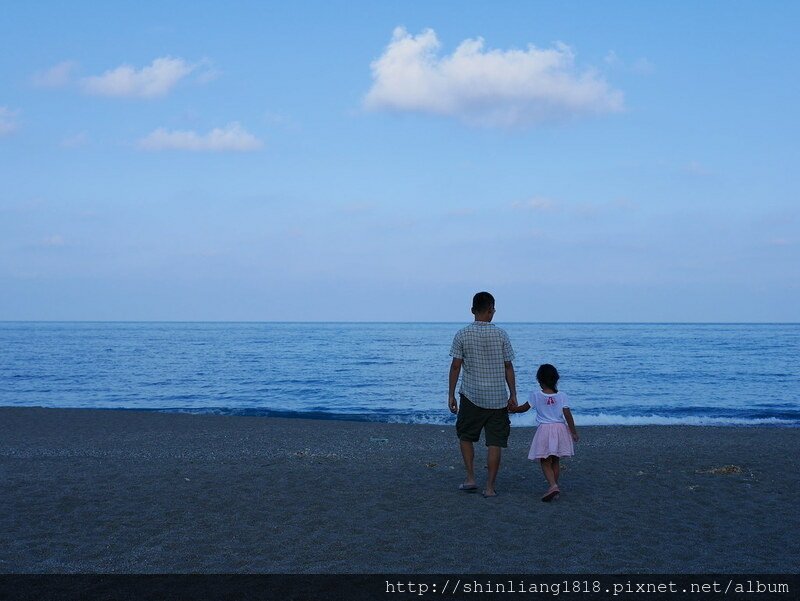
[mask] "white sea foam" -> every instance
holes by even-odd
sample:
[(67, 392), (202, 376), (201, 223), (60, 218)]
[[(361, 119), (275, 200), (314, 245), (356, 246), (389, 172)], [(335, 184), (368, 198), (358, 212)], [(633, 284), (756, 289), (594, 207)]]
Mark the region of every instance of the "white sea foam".
[(595, 415), (575, 416), (575, 420), (581, 425), (592, 426), (627, 426), (652, 425), (714, 426), (798, 426), (796, 421), (777, 418), (739, 418), (696, 416), (663, 416), (654, 414), (629, 416), (602, 413)]
[[(624, 415), (602, 413), (595, 415), (582, 415), (574, 414), (574, 418), (578, 427), (585, 426), (632, 426), (655, 425), (708, 426), (773, 426), (796, 427), (800, 426), (797, 421), (777, 418), (740, 418), (693, 416), (664, 416), (655, 414), (643, 415)], [(454, 425), (455, 417), (427, 414), (418, 414), (411, 416), (394, 416), (387, 421), (398, 423)], [(536, 425), (534, 413), (526, 413), (512, 416), (512, 426), (523, 427), (532, 427)]]

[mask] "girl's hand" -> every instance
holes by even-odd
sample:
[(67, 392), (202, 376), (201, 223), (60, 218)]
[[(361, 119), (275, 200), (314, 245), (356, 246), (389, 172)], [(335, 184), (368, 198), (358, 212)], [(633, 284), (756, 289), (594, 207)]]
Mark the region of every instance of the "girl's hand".
[(576, 433), (572, 433), (572, 438), (574, 442), (578, 442), (579, 440), (579, 435)]

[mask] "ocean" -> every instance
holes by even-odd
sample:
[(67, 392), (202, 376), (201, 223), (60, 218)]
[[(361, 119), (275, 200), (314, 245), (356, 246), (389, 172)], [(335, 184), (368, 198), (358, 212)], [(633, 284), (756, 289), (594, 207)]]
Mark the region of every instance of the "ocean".
[[(0, 406), (122, 409), (418, 423), (453, 424), (455, 419), (446, 406), (449, 351), (454, 333), (466, 323), (344, 323), (0, 322)], [(509, 333), (516, 354), (515, 367), (520, 404), (536, 386), (534, 374), (540, 363), (556, 364), (562, 377), (559, 388), (569, 395), (576, 425), (640, 425), (644, 424), (800, 426), (800, 324), (634, 324), (600, 323), (497, 323)], [(511, 417), (514, 425), (534, 425), (532, 412)]]

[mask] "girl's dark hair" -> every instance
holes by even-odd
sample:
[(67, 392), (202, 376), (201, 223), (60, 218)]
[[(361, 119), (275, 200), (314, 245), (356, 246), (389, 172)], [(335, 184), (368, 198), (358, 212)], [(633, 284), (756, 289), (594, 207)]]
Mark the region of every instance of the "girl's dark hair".
[(557, 383), (559, 379), (559, 375), (557, 370), (552, 364), (543, 364), (538, 369), (536, 375), (537, 381), (542, 385), (553, 390), (554, 392), (558, 392)]

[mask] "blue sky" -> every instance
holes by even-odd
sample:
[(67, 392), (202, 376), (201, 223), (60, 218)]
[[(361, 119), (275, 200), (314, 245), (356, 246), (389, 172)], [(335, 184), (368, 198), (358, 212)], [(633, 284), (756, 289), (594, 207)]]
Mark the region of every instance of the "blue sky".
[(6, 3), (0, 21), (0, 320), (310, 320), (467, 321), (472, 293), (486, 288), (497, 296), (497, 321), (800, 321), (800, 172), (798, 165), (800, 58), (796, 37), (800, 5), (781, 2), (574, 2), (331, 2), (301, 2), (161, 3)]

